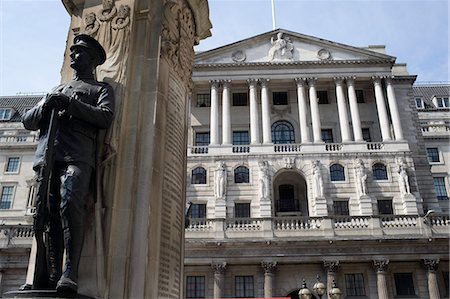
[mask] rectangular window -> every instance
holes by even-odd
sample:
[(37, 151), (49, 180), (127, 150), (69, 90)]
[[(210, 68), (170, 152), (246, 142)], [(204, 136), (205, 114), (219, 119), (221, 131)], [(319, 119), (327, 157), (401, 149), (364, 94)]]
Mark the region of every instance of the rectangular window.
[(192, 204), (191, 207), (190, 212), (189, 214), (190, 218), (206, 218), (206, 204)]
[(12, 116), (12, 109), (10, 108), (0, 108), (0, 120), (10, 120)]
[(197, 94), (197, 99), (196, 106), (199, 107), (210, 107), (211, 103), (210, 95), (209, 93), (207, 94)]
[(378, 209), (378, 213), (381, 215), (393, 215), (393, 211), (392, 200), (388, 199), (384, 199), (386, 200), (378, 200), (377, 203)]
[(419, 109), (423, 109), (425, 108), (424, 105), (423, 99), (419, 97), (416, 97), (415, 100), (416, 108)]
[(286, 92), (274, 92), (272, 93), (273, 99), (273, 105), (287, 105), (288, 103), (288, 93)]
[(328, 96), (328, 92), (325, 90), (321, 90), (323, 91), (317, 91), (318, 103), (319, 104), (327, 104), (329, 103)]
[(345, 274), (345, 278), (346, 292), (347, 296), (365, 296), (364, 278), (362, 273), (356, 273), (352, 274)]
[(247, 106), (248, 104), (248, 94), (246, 93), (233, 93), (232, 96), (232, 100), (233, 106)]
[(367, 142), (372, 142), (371, 136), (369, 128), (362, 128), (363, 140)]
[(412, 273), (394, 273), (394, 277), (396, 290), (396, 295), (399, 296), (414, 296), (415, 294), (414, 284), (413, 279)]
[(249, 132), (247, 131), (233, 131), (233, 145), (248, 145), (249, 143)]
[(7, 165), (5, 171), (7, 173), (18, 173), (19, 169), (20, 162), (20, 158), (18, 157), (9, 157), (8, 160)]
[(250, 298), (254, 297), (254, 281), (253, 276), (235, 276), (235, 293), (237, 298)]
[(250, 218), (250, 203), (235, 203), (235, 218)]
[(427, 148), (427, 153), (428, 161), (431, 162), (440, 162), (439, 153), (439, 152), (438, 148)]
[(438, 108), (450, 108), (450, 102), (448, 97), (438, 97), (436, 98), (437, 100), (437, 104)]
[(210, 143), (210, 133), (208, 132), (196, 132), (195, 135), (195, 146), (208, 146)]
[(443, 272), (442, 273), (444, 279), (445, 293), (446, 294), (448, 298), (450, 294), (449, 286), (450, 282), (449, 273), (448, 271), (445, 271)]
[(437, 197), (438, 200), (449, 200), (445, 184), (445, 178), (443, 177), (434, 177), (434, 184), (435, 190)]
[(333, 143), (334, 141), (332, 131), (332, 129), (323, 129), (321, 130), (322, 140), (326, 143)]
[(344, 216), (348, 216), (349, 214), (349, 208), (348, 201), (344, 201), (340, 200), (341, 201), (334, 201), (333, 203), (334, 215)]
[(14, 190), (14, 186), (3, 186), (0, 200), (0, 209), (10, 209), (12, 205)]
[(364, 93), (363, 90), (355, 90), (357, 101), (357, 103), (365, 103)]
[(205, 298), (205, 277), (203, 276), (187, 276), (186, 279), (186, 297), (189, 298)]

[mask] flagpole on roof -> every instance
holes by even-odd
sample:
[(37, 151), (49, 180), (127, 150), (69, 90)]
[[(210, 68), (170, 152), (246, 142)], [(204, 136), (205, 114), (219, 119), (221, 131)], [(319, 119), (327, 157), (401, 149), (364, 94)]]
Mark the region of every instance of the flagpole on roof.
[(276, 28), (275, 13), (275, 9), (274, 0), (271, 0), (272, 8), (272, 25), (274, 31)]

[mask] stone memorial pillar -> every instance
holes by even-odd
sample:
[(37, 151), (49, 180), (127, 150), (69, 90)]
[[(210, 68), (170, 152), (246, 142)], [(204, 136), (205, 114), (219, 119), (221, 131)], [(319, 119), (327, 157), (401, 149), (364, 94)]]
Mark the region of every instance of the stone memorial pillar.
[(97, 200), (95, 207), (87, 218), (92, 220), (87, 229), (82, 259), (80, 263), (79, 293), (95, 297), (112, 298), (183, 298), (184, 221), (186, 160), (187, 107), (192, 87), (191, 75), (194, 56), (193, 45), (210, 35), (209, 10), (207, 0), (120, 0), (112, 1), (90, 0), (62, 0), (64, 5), (71, 16), (71, 20), (62, 74), (62, 82), (70, 80), (73, 74), (69, 66), (69, 49), (76, 34), (85, 33), (97, 39), (103, 46), (107, 54), (106, 63), (97, 69), (97, 80), (107, 82), (113, 86), (116, 98), (116, 108), (113, 126), (105, 135), (104, 141), (99, 147), (96, 187)]

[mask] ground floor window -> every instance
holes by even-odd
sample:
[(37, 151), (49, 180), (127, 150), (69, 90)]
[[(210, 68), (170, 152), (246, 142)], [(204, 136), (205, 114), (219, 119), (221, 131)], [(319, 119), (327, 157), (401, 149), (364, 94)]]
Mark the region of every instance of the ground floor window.
[(354, 273), (350, 274), (345, 274), (345, 278), (346, 292), (347, 296), (365, 296), (364, 278), (362, 273)]
[(186, 297), (189, 298), (205, 298), (205, 277), (203, 276), (187, 276), (186, 281)]
[(254, 280), (253, 276), (235, 276), (235, 293), (237, 298), (250, 298), (254, 297)]
[(412, 273), (394, 273), (395, 286), (396, 290), (396, 295), (399, 296), (408, 296), (415, 295), (415, 293), (413, 277)]

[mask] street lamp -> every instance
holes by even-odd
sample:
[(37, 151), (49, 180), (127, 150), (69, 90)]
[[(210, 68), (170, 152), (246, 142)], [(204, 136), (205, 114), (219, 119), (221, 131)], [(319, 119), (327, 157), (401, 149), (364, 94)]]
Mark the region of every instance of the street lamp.
[[(322, 299), (322, 297), (326, 292), (326, 286), (324, 283), (320, 282), (320, 277), (321, 276), (317, 275), (317, 282), (314, 284), (313, 289), (316, 294), (319, 298), (320, 299)], [(312, 292), (307, 288), (305, 279), (303, 279), (302, 288), (300, 289), (298, 294), (300, 299), (311, 299), (312, 297)], [(331, 299), (340, 299), (342, 294), (341, 290), (337, 287), (336, 283), (333, 279), (333, 283), (332, 288), (329, 292), (329, 295)]]

